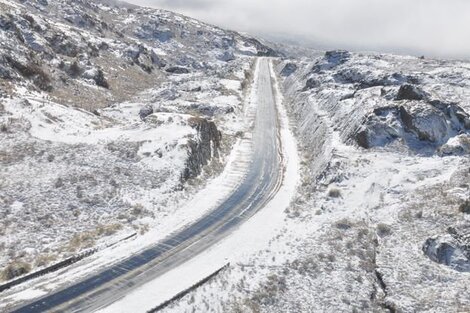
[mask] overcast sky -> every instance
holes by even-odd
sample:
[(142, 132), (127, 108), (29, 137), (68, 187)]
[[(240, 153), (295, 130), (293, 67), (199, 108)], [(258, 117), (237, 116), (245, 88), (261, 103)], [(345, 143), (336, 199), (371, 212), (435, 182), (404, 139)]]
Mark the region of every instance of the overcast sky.
[(452, 57), (470, 57), (470, 0), (126, 0), (129, 2), (141, 5), (169, 9), (220, 26), (257, 35), (263, 34), (290, 38), (323, 48), (340, 48), (360, 50), (386, 51)]

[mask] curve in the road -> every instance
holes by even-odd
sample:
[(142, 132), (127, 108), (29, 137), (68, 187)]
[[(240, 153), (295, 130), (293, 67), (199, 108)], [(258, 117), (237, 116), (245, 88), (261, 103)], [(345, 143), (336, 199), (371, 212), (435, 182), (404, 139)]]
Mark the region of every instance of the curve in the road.
[(159, 276), (198, 254), (223, 238), (260, 209), (270, 200), (279, 187), (282, 179), (282, 173), (279, 149), (278, 120), (268, 60), (263, 58), (258, 60), (258, 74), (255, 83), (257, 90), (257, 105), (253, 141), (254, 153), (248, 172), (241, 185), (218, 207), (191, 225), (172, 235), (155, 245), (81, 281), (75, 283), (13, 310), (12, 312), (25, 313), (52, 311), (82, 312), (95, 310), (110, 304), (122, 297), (131, 290)]

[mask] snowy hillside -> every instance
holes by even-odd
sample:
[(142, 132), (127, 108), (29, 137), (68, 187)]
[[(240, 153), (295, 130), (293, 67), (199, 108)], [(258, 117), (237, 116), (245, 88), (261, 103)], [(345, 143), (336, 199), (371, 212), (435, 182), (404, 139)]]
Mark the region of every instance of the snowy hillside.
[[(193, 252), (198, 235), (188, 239), (182, 250), (195, 255), (162, 275), (168, 286), (155, 279), (148, 284), (168, 289), (168, 298), (213, 270), (205, 257), (225, 267), (215, 277), (166, 307), (165, 312), (470, 312), (470, 62), (342, 51), (319, 52), (278, 44), (274, 50), (255, 38), (221, 29), (169, 11), (138, 7), (114, 0), (0, 0), (0, 284), (72, 257), (89, 256), (82, 263), (9, 289), (1, 294), (0, 311), (47, 294), (128, 257), (198, 219), (220, 201), (228, 199), (252, 166), (262, 172), (264, 181), (277, 184), (260, 210), (234, 231), (207, 248)], [(283, 181), (276, 182), (252, 157), (260, 102), (278, 105), (272, 119), (272, 142), (279, 152)], [(137, 290), (130, 302), (138, 307), (159, 305), (153, 297), (139, 298), (139, 290), (148, 295), (154, 290), (128, 283)], [(232, 216), (238, 220), (250, 208), (229, 202), (243, 212)], [(181, 277), (186, 269), (185, 283), (164, 277)], [(262, 56), (274, 57), (269, 60), (255, 58)]]
[(202, 187), (205, 179), (221, 171), (227, 153), (247, 127), (242, 117), (245, 96), (250, 81), (254, 56), (276, 54), (272, 50), (255, 39), (208, 25), (170, 12), (118, 4), (113, 1), (26, 1), (0, 0), (0, 187), (0, 254), (1, 280), (8, 280), (32, 270), (39, 269), (91, 248), (106, 246), (134, 233), (142, 234), (151, 228), (167, 227), (165, 217), (169, 216), (196, 190)]
[(190, 312), (195, 309), (212, 312), (467, 312), (470, 308), (469, 204), (470, 200), (470, 64), (466, 62), (423, 59), (405, 56), (351, 53), (344, 51), (331, 51), (314, 57), (279, 61), (277, 69), (283, 81), (285, 104), (296, 132), (301, 162), (301, 181), (296, 198), (285, 213), (285, 225), (271, 240), (269, 246), (242, 259), (209, 283), (170, 306), (165, 312)]

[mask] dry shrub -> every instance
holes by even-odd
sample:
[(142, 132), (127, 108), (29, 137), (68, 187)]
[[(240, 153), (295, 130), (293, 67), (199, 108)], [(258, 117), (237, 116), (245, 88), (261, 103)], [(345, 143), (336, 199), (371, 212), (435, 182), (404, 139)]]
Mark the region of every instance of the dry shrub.
[(328, 196), (332, 198), (340, 198), (341, 196), (341, 191), (337, 188), (335, 187), (331, 187), (328, 192)]
[(10, 65), (18, 71), (24, 78), (32, 79), (34, 84), (40, 89), (44, 91), (52, 91), (51, 83), (51, 79), (47, 73), (42, 69), (42, 67), (35, 63), (31, 62), (24, 64), (8, 56), (7, 55), (6, 59)]
[(5, 267), (0, 274), (0, 279), (5, 281), (10, 280), (23, 275), (26, 274), (31, 271), (31, 265), (28, 263), (21, 260), (15, 260)]

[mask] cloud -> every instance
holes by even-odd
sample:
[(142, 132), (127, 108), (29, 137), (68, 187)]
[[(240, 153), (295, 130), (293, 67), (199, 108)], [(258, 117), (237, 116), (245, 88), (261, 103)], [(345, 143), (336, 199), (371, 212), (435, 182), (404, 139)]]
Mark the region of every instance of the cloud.
[(372, 50), (455, 57), (470, 57), (470, 41), (468, 37), (470, 22), (468, 15), (470, 11), (470, 1), (464, 0), (288, 0), (139, 0), (129, 0), (137, 4), (170, 9), (220, 26), (251, 33), (285, 37), (328, 48), (343, 48), (361, 50)]

